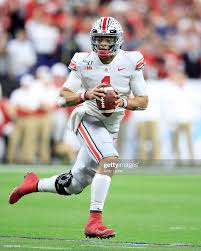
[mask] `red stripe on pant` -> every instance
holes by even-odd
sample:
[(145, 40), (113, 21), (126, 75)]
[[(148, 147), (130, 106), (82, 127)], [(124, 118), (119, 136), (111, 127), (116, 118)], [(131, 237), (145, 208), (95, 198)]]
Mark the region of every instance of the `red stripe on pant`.
[(78, 128), (82, 136), (86, 142), (90, 150), (95, 157), (98, 161), (99, 163), (102, 159), (102, 156), (100, 154), (97, 150), (87, 133), (85, 129), (82, 125), (82, 124), (81, 122), (79, 127), (80, 128)]

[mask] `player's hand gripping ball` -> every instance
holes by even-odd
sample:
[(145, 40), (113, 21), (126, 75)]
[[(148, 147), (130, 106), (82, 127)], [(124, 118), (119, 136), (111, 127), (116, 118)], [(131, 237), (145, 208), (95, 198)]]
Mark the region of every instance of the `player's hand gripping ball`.
[(103, 115), (107, 117), (111, 116), (114, 111), (116, 107), (115, 101), (118, 99), (117, 96), (117, 94), (114, 89), (110, 84), (109, 86), (103, 87), (101, 88), (104, 88), (105, 96), (106, 97), (101, 97), (100, 100), (98, 100), (96, 99), (97, 106), (100, 111)]

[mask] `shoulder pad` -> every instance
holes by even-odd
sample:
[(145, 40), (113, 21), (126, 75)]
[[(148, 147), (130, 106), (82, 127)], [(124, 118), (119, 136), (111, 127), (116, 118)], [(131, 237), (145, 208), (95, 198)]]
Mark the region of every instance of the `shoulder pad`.
[(132, 62), (134, 63), (134, 66), (135, 70), (140, 70), (144, 68), (142, 67), (144, 67), (146, 63), (144, 58), (141, 52), (139, 51), (130, 51), (132, 52), (127, 52), (127, 54)]
[(75, 53), (72, 59), (71, 60), (71, 61), (68, 67), (70, 70), (76, 70), (74, 71), (78, 70), (78, 68), (80, 64), (89, 54), (88, 52), (82, 52), (78, 53)]

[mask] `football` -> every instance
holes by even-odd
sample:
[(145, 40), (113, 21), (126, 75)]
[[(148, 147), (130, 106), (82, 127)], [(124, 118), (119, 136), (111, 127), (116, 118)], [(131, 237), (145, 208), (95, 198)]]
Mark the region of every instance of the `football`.
[(106, 90), (105, 97), (101, 97), (101, 100), (96, 100), (97, 106), (100, 111), (104, 116), (109, 117), (114, 112), (115, 108), (115, 102), (117, 99), (118, 98), (114, 96), (118, 93), (116, 93), (112, 86), (103, 87), (105, 88), (103, 89)]

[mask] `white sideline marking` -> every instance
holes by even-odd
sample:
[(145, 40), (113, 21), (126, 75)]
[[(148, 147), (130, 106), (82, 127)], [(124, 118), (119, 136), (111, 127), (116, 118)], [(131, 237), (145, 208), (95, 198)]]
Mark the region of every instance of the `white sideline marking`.
[(171, 230), (186, 230), (188, 228), (185, 226), (173, 226), (168, 228)]
[(8, 244), (10, 245), (0, 245), (0, 247), (7, 248), (20, 248), (22, 246), (20, 245), (12, 245)]
[[(94, 243), (91, 245), (97, 245), (97, 247), (105, 244), (105, 247), (110, 247), (110, 245), (115, 247), (116, 248), (121, 247), (121, 245), (125, 245), (122, 247), (131, 247), (135, 248), (142, 247), (180, 247), (201, 249), (201, 245), (196, 244), (182, 243), (164, 243), (138, 242), (118, 241), (112, 241), (107, 243), (103, 241), (97, 240), (70, 240), (62, 238), (56, 238), (34, 237), (6, 236), (0, 236), (0, 239), (18, 239), (37, 240), (41, 240), (60, 241), (78, 243)], [(69, 248), (67, 249), (71, 249), (73, 248)], [(85, 245), (83, 244), (82, 244), (83, 246)], [(2, 247), (1, 244), (0, 247)], [(50, 247), (51, 249), (53, 248), (51, 247)]]
[(193, 227), (189, 226), (191, 227), (183, 226), (172, 226), (168, 228), (173, 231), (180, 230), (200, 230), (198, 229), (200, 228), (196, 227), (191, 226)]
[(101, 245), (103, 244), (99, 245), (91, 244), (93, 245), (81, 245), (81, 247), (87, 247), (87, 248), (91, 247), (95, 247), (108, 248), (114, 248), (129, 249), (146, 248), (148, 247), (134, 246), (124, 246), (118, 245), (120, 246), (116, 245)]
[[(29, 248), (30, 249), (36, 249), (53, 250), (71, 250), (79, 248), (77, 247), (58, 247), (40, 246), (35, 246), (12, 244), (7, 244), (3, 245), (0, 245), (0, 248), (4, 248), (6, 249), (10, 248), (10, 249), (14, 248), (25, 249)], [(95, 248), (111, 248), (116, 249), (114, 248), (125, 249), (131, 249), (144, 248), (146, 247), (133, 246), (111, 245), (103, 245), (105, 244), (98, 245), (94, 244), (90, 245), (83, 245), (82, 243), (81, 247), (86, 248), (94, 247)]]
[(0, 248), (6, 248), (6, 249), (10, 248), (10, 249), (14, 248), (18, 248), (22, 249), (21, 248), (25, 249), (29, 248), (30, 249), (37, 249), (52, 250), (71, 250), (74, 248), (68, 247), (62, 247), (64, 248), (60, 247), (62, 248), (58, 247), (54, 247), (42, 246), (37, 246), (21, 245), (12, 245), (8, 244), (10, 245), (0, 245)]

